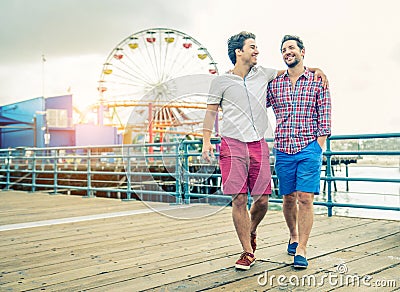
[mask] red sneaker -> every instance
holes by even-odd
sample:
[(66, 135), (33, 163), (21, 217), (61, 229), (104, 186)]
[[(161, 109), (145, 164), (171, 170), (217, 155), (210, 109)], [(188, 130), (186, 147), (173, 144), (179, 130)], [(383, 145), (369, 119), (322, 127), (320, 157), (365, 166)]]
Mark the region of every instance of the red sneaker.
[(250, 241), (253, 252), (254, 253), (255, 251), (257, 246), (256, 241), (256, 236), (258, 235), (251, 233), (250, 236)]
[(247, 270), (254, 264), (256, 259), (254, 255), (254, 254), (249, 253), (247, 252), (243, 252), (238, 260), (236, 261), (235, 266), (236, 269)]

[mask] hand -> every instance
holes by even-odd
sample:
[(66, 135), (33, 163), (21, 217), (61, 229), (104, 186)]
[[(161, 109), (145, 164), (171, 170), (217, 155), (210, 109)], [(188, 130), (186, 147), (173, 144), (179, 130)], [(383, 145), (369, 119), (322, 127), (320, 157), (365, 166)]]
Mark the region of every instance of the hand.
[(322, 70), (318, 69), (316, 69), (314, 73), (314, 81), (318, 81), (319, 78), (321, 78), (322, 82), (322, 84), (325, 89), (329, 87), (329, 83), (327, 77), (323, 72)]
[(211, 163), (211, 158), (214, 158), (214, 150), (212, 144), (209, 142), (205, 142), (203, 143), (202, 152), (202, 157), (206, 162)]

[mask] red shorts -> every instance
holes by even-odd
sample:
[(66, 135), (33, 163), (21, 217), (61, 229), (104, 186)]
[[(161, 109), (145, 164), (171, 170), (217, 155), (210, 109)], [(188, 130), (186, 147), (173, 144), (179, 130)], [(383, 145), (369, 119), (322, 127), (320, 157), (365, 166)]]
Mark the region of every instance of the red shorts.
[(264, 139), (253, 142), (244, 142), (231, 138), (224, 137), (221, 142), (220, 155), (220, 166), (222, 178), (222, 192), (225, 194), (231, 195), (250, 192), (251, 196), (258, 195), (271, 194), (271, 174), (269, 158), (269, 148)]

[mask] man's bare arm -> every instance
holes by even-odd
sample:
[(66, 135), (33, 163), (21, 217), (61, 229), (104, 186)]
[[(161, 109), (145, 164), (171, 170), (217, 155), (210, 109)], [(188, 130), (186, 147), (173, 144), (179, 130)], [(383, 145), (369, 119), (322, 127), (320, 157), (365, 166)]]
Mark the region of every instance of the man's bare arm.
[(314, 81), (318, 81), (319, 78), (323, 79), (322, 80), (322, 84), (324, 89), (328, 88), (329, 84), (327, 77), (322, 70), (318, 68), (314, 68), (308, 67), (309, 70), (314, 73)]
[(203, 123), (203, 141), (202, 154), (202, 158), (211, 163), (210, 154), (212, 158), (214, 155), (214, 151), (213, 147), (211, 143), (211, 136), (216, 116), (219, 106), (219, 104), (207, 104), (207, 109)]
[(277, 77), (285, 73), (287, 71), (285, 70), (277, 70)]

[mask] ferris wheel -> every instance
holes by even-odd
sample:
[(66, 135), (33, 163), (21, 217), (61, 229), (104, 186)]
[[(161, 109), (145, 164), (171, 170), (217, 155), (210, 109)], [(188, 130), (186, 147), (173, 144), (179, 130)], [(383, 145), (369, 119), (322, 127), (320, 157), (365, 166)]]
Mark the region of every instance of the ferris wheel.
[(171, 79), (192, 74), (218, 74), (218, 70), (216, 64), (207, 49), (196, 40), (187, 34), (172, 29), (162, 28), (155, 28), (141, 31), (133, 34), (122, 41), (112, 50), (103, 66), (98, 88), (102, 99), (107, 101), (138, 100), (153, 88), (171, 80)]
[[(105, 111), (100, 116), (107, 120), (105, 124), (116, 126), (121, 130), (125, 130), (128, 124), (131, 131), (142, 132), (152, 131), (148, 127), (148, 118), (147, 107), (151, 103), (153, 119), (157, 121), (153, 123), (155, 130), (165, 132), (165, 127), (173, 125), (176, 133), (176, 127), (189, 124), (195, 125), (197, 121), (188, 121), (195, 116), (200, 103), (198, 99), (192, 97), (184, 99), (177, 100), (177, 91), (183, 89), (182, 85), (177, 87), (177, 83), (187, 85), (187, 76), (195, 76), (191, 81), (198, 84), (205, 80), (201, 75), (213, 76), (218, 74), (217, 65), (206, 48), (191, 36), (176, 30), (165, 28), (154, 28), (137, 32), (126, 38), (115, 47), (108, 56), (103, 66), (98, 87), (100, 99), (96, 106), (98, 111)], [(189, 115), (180, 109), (184, 107), (194, 109)], [(135, 111), (134, 116), (131, 111)]]

